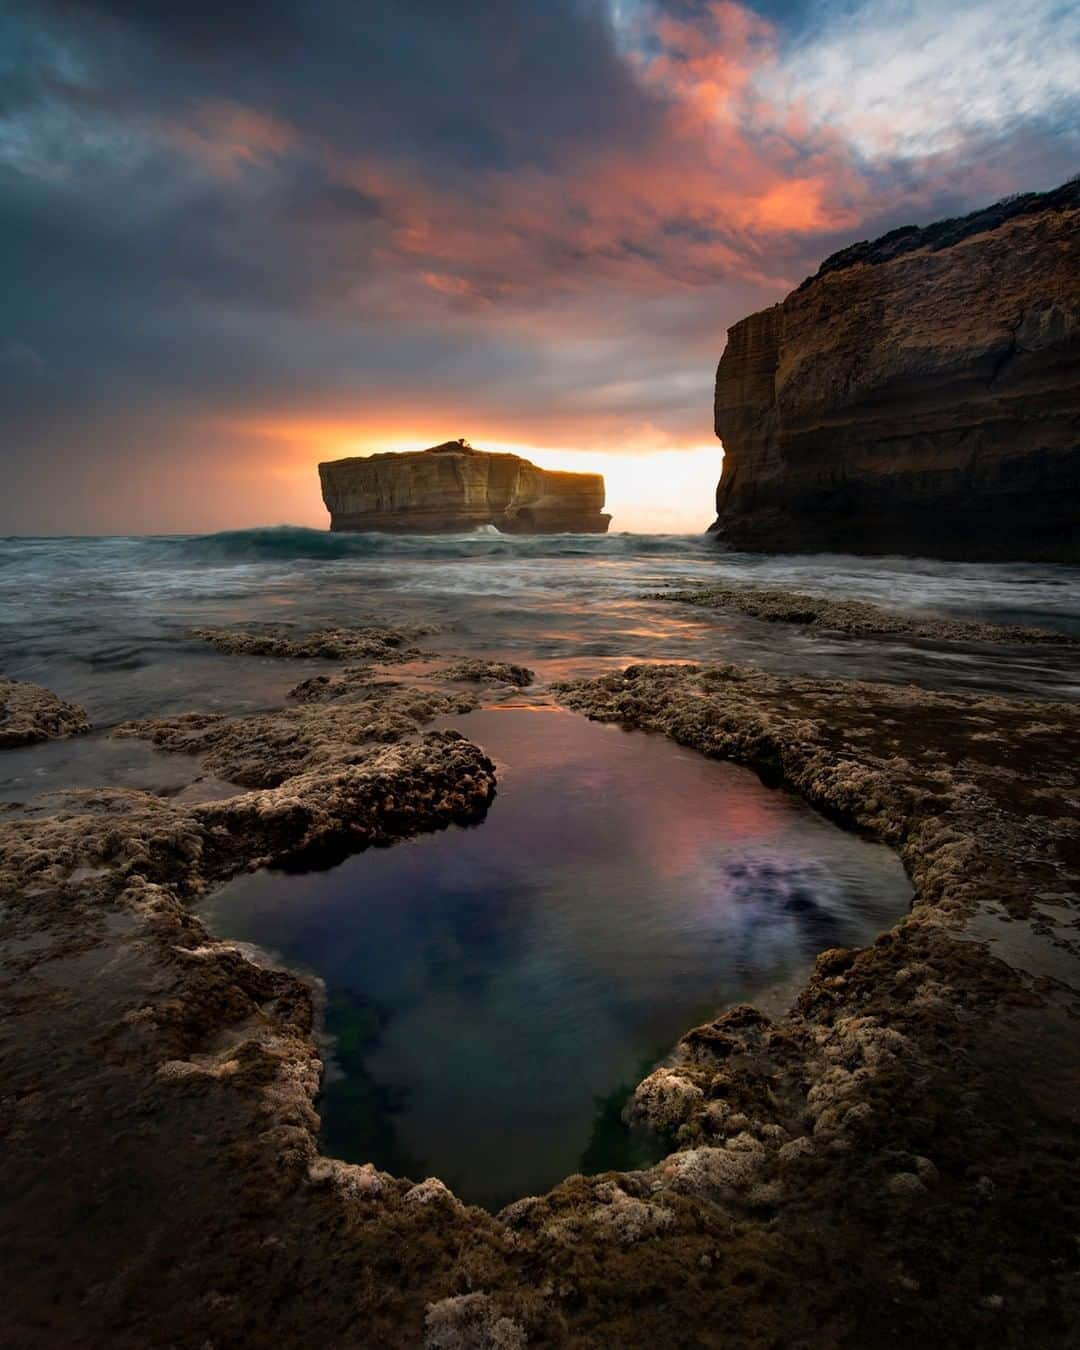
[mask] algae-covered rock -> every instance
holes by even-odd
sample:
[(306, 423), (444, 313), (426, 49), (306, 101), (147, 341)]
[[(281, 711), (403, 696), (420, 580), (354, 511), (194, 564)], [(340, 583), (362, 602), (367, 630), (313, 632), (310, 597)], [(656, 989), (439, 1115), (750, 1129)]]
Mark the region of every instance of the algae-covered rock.
[(91, 728), (85, 709), (60, 698), (49, 690), (27, 682), (13, 680), (0, 676), (0, 748), (11, 748), (46, 740), (61, 739), (86, 732)]

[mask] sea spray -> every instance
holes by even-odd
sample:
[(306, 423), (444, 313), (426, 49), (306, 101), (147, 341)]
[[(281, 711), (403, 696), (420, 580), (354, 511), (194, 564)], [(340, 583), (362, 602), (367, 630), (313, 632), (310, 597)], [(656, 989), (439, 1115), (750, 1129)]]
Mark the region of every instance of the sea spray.
[(576, 534), (534, 535), (506, 535), (490, 524), (462, 534), (404, 535), (381, 533), (340, 533), (283, 524), (172, 540), (181, 558), (194, 562), (265, 561), (303, 559), (348, 559), (391, 555), (417, 559), (450, 559), (495, 556), (542, 558), (577, 556), (616, 559), (642, 555), (699, 557), (711, 550), (709, 541), (700, 535)]

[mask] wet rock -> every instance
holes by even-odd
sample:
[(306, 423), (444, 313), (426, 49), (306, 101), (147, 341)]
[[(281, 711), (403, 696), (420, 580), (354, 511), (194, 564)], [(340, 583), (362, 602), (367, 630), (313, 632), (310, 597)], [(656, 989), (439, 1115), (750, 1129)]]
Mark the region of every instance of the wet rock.
[(415, 1185), (405, 1192), (403, 1200), (406, 1205), (417, 1205), (421, 1206), (436, 1205), (458, 1209), (462, 1208), (461, 1202), (439, 1178), (430, 1177)]
[[(940, 1338), (942, 1316), (962, 1326), (965, 1300), (975, 1306), (986, 1271), (1020, 1265), (1028, 1299), (1033, 1280), (1074, 1306), (1039, 1251), (1048, 1225), (1062, 1244), (1080, 1221), (1054, 1128), (1037, 1126), (1028, 1107), (1028, 1076), (1044, 1056), (1046, 981), (1035, 992), (1028, 974), (963, 936), (963, 926), (982, 913), (1008, 913), (1017, 927), (1040, 922), (1033, 891), (1046, 884), (1080, 908), (1080, 858), (1073, 841), (1080, 794), (1071, 747), (1080, 742), (1080, 709), (1071, 704), (939, 693), (887, 685), (785, 678), (742, 667), (642, 666), (555, 687), (562, 702), (599, 719), (662, 733), (703, 752), (752, 765), (771, 781), (792, 787), (826, 813), (898, 848), (916, 889), (912, 913), (866, 949), (824, 952), (789, 1016), (773, 1023), (723, 1018), (687, 1034), (644, 1097), (667, 1111), (686, 1147), (654, 1169), (680, 1196), (707, 1195), (733, 1213), (758, 1201), (785, 1231), (801, 1212), (842, 1211), (844, 1229), (863, 1224), (864, 1249), (899, 1255), (893, 1226), (911, 1200), (936, 1234), (916, 1258), (905, 1248), (905, 1267), (922, 1289), (934, 1288), (946, 1250), (953, 1290), (915, 1340)], [(870, 1300), (852, 1344), (879, 1343), (890, 1318)], [(939, 1170), (984, 1178), (992, 1167), (996, 1184), (972, 1182), (963, 1198), (938, 1182)], [(1078, 1064), (1074, 1055), (1054, 1079), (1075, 1114)], [(792, 1137), (778, 1149), (742, 1150), (749, 1140), (767, 1140), (765, 1126), (780, 1126)], [(1006, 1064), (997, 1025), (1019, 1008), (1025, 1021), (1009, 1023), (1013, 1049)], [(797, 1169), (799, 1185), (774, 1190), (772, 1168)], [(693, 1147), (696, 1138), (719, 1134), (729, 1136), (723, 1149)], [(660, 1092), (666, 1074), (703, 1091)], [(1046, 1323), (1046, 1342), (1064, 1345), (1060, 1332)], [(987, 1205), (1010, 1235), (985, 1223)]]
[(887, 1186), (890, 1195), (901, 1198), (921, 1195), (926, 1191), (921, 1179), (916, 1173), (910, 1172), (895, 1173), (889, 1180)]
[(257, 629), (201, 628), (193, 630), (192, 635), (228, 654), (336, 660), (365, 660), (371, 663), (383, 664), (416, 660), (422, 653), (407, 643), (428, 629), (407, 630), (370, 627), (324, 629), (304, 634), (282, 627), (266, 627)]
[(472, 1293), (444, 1299), (429, 1306), (424, 1323), (424, 1350), (523, 1350), (528, 1342), (524, 1329), (510, 1317), (503, 1315), (496, 1301), (484, 1293)]
[(59, 698), (49, 690), (33, 684), (0, 676), (0, 750), (47, 740), (61, 739), (86, 732), (91, 728), (85, 709)]
[(536, 681), (535, 672), (525, 666), (509, 663), (468, 658), (463, 658), (441, 668), (437, 673), (440, 678), (448, 680), (470, 682), (504, 684), (524, 689)]
[(763, 1149), (759, 1143), (756, 1147), (739, 1149), (708, 1147), (695, 1148), (673, 1154), (659, 1166), (660, 1175), (671, 1188), (685, 1193), (717, 1199), (737, 1199), (740, 1193), (749, 1189), (760, 1178)]
[(189, 713), (125, 723), (114, 730), (113, 736), (145, 739), (161, 750), (198, 756), (204, 767), (224, 779), (247, 787), (273, 787), (299, 774), (363, 759), (372, 743), (393, 744), (416, 734), (422, 725), (438, 716), (467, 711), (476, 704), (468, 694), (443, 695), (437, 692), (368, 684), (365, 679), (358, 689), (355, 672), (347, 672), (314, 686), (310, 680), (290, 692), (303, 706), (265, 714), (230, 717), (219, 714)]
[(640, 1083), (634, 1093), (628, 1108), (630, 1118), (649, 1127), (658, 1134), (670, 1135), (698, 1109), (704, 1100), (704, 1092), (700, 1087), (668, 1068), (663, 1067), (656, 1070)]
[(782, 1145), (778, 1151), (778, 1160), (782, 1165), (790, 1166), (805, 1158), (814, 1156), (816, 1149), (814, 1141), (807, 1136), (802, 1136)]
[[(1014, 932), (1037, 920), (1032, 896), (1045, 889), (1073, 904), (1077, 889), (1075, 746), (1080, 716), (1071, 705), (940, 695), (901, 687), (783, 679), (740, 668), (636, 667), (559, 691), (572, 706), (755, 766), (837, 818), (900, 850), (917, 893), (913, 913), (865, 949), (826, 952), (787, 1016), (772, 1019), (740, 1006), (690, 1031), (638, 1094), (678, 1149), (648, 1170), (568, 1180), (495, 1216), (459, 1204), (442, 1180), (414, 1182), (318, 1155), (316, 999), (309, 983), (208, 935), (190, 903), (241, 869), (315, 859), (482, 815), (495, 782), (484, 752), (452, 733), (423, 734), (419, 692), (386, 687), (283, 710), (257, 772), (298, 744), (279, 784), (196, 806), (114, 788), (69, 795), (52, 817), (0, 822), (0, 996), (3, 1000), (0, 1217), (7, 1255), (9, 1340), (30, 1347), (77, 1340), (129, 1350), (151, 1344), (324, 1345), (598, 1345), (805, 1345), (968, 1344), (988, 1288), (1009, 1290), (993, 1321), (1000, 1338), (1066, 1350), (1077, 1322), (1074, 1036), (1052, 1021), (1053, 997), (963, 927), (985, 905), (1012, 915)], [(356, 740), (381, 702), (413, 726), (397, 741)], [(183, 734), (224, 736), (235, 756), (248, 719), (213, 718)], [(64, 1232), (64, 1268), (56, 1266), (56, 1232)], [(1050, 1089), (1036, 1081), (1049, 1059)]]
[[(168, 889), (189, 896), (244, 870), (410, 836), (415, 832), (482, 816), (494, 791), (494, 768), (480, 750), (453, 732), (429, 733), (412, 745), (373, 747), (292, 776), (284, 786), (190, 806), (165, 802), (151, 794), (120, 789), (68, 794), (70, 804), (85, 803), (86, 809), (28, 821), (0, 823), (0, 880), (35, 909), (47, 909), (49, 888), (56, 888), (56, 903), (66, 904), (65, 880), (79, 868), (101, 869), (78, 884), (84, 894), (115, 893), (129, 883), (138, 883), (137, 897), (165, 910), (175, 906)], [(227, 944), (210, 944), (206, 951), (216, 959), (231, 951), (234, 961), (243, 960)], [(202, 951), (185, 948), (187, 964), (205, 963)]]
[(1078, 639), (1061, 633), (1031, 627), (992, 624), (971, 620), (890, 610), (861, 600), (839, 600), (776, 589), (738, 586), (720, 586), (698, 589), (661, 592), (655, 598), (710, 609), (730, 609), (764, 621), (791, 624), (859, 637), (876, 636), (901, 636), (942, 641), (985, 642), (1025, 644), (1053, 643), (1075, 645)]
[(576, 1207), (571, 1215), (561, 1217), (545, 1225), (542, 1230), (545, 1236), (568, 1245), (578, 1245), (582, 1243), (611, 1243), (626, 1247), (656, 1236), (672, 1228), (675, 1223), (674, 1213), (662, 1204), (629, 1194), (619, 1183), (613, 1181), (598, 1183), (593, 1190), (594, 1204), (590, 1207)]
[(381, 1173), (371, 1164), (355, 1165), (320, 1156), (309, 1166), (308, 1177), (315, 1186), (324, 1185), (339, 1191), (349, 1199), (376, 1199), (394, 1188), (394, 1180), (386, 1174)]

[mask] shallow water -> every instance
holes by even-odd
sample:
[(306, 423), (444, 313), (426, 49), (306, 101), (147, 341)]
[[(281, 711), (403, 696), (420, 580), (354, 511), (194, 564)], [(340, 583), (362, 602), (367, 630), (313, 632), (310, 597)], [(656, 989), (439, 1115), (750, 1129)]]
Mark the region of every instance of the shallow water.
[(96, 726), (190, 708), (236, 711), (276, 706), (288, 687), (319, 666), (223, 655), (190, 638), (195, 625), (283, 622), (305, 627), (366, 622), (440, 625), (443, 631), (421, 645), (435, 651), (474, 652), (528, 662), (545, 678), (595, 672), (630, 662), (672, 659), (746, 661), (783, 673), (920, 682), (935, 687), (1065, 696), (1080, 693), (1077, 650), (848, 638), (810, 633), (733, 614), (713, 614), (648, 598), (666, 586), (741, 581), (875, 601), (883, 605), (1080, 631), (1080, 568), (1019, 564), (990, 565), (832, 556), (786, 557), (723, 553), (705, 536), (449, 536), (406, 538), (281, 528), (198, 537), (0, 540), (0, 671), (43, 684), (87, 706)]
[(627, 1091), (688, 1028), (723, 1008), (805, 975), (821, 949), (867, 942), (907, 909), (911, 889), (894, 854), (833, 827), (787, 793), (767, 789), (747, 770), (708, 760), (658, 737), (596, 724), (550, 707), (491, 709), (447, 720), (492, 755), (500, 770), (497, 796), (484, 823), (360, 854), (330, 871), (300, 875), (264, 872), (233, 881), (204, 908), (214, 932), (259, 946), (326, 981), (332, 1059), (322, 1103), (324, 1148), (332, 1154), (416, 1177), (437, 1174), (467, 1200), (493, 1207), (550, 1186), (573, 1171), (635, 1166), (650, 1155), (618, 1122)]
[[(475, 713), (455, 723), (500, 761), (499, 794), (484, 824), (360, 855), (329, 872), (301, 877), (264, 874), (235, 881), (207, 909), (215, 924), (325, 978), (335, 1053), (323, 1100), (326, 1148), (410, 1174), (439, 1173), (466, 1196), (492, 1204), (548, 1185), (580, 1167), (629, 1166), (644, 1155), (618, 1123), (628, 1087), (696, 1020), (742, 998), (781, 1007), (823, 947), (866, 942), (904, 910), (909, 890), (894, 856), (834, 829), (789, 796), (764, 789), (749, 772), (707, 761), (660, 740), (589, 724), (567, 713), (536, 709)], [(194, 626), (284, 622), (301, 630), (361, 623), (438, 626), (418, 643), (430, 655), (473, 654), (528, 663), (544, 682), (643, 661), (746, 661), (780, 673), (919, 682), (930, 687), (1073, 697), (1079, 692), (1077, 650), (847, 638), (656, 601), (651, 594), (669, 587), (742, 581), (874, 601), (887, 606), (1080, 631), (1080, 568), (1025, 565), (962, 565), (921, 560), (723, 554), (704, 536), (348, 536), (284, 527), (193, 538), (0, 540), (0, 669), (85, 704), (96, 727), (92, 736), (0, 755), (0, 809), (53, 810), (52, 791), (100, 785), (135, 787), (190, 800), (230, 792), (192, 760), (107, 736), (118, 721), (187, 710), (239, 712), (280, 706), (288, 688), (328, 663), (225, 655), (190, 637)], [(397, 673), (414, 681), (430, 667), (422, 663)]]

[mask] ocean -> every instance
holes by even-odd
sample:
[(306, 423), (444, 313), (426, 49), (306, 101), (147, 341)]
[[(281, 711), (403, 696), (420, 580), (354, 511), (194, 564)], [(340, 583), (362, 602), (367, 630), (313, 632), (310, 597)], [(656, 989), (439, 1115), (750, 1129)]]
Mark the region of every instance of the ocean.
[[(333, 666), (324, 661), (227, 654), (192, 635), (197, 626), (318, 628), (375, 624), (416, 629), (425, 656), (474, 655), (526, 664), (538, 674), (534, 687), (440, 722), (479, 744), (497, 763), (498, 791), (483, 822), (359, 854), (321, 872), (244, 874), (207, 899), (201, 915), (212, 932), (310, 976), (322, 992), (322, 1146), (329, 1154), (413, 1176), (441, 1175), (463, 1198), (495, 1208), (573, 1172), (637, 1166), (651, 1156), (621, 1116), (632, 1087), (690, 1026), (743, 999), (781, 1011), (825, 947), (868, 944), (910, 904), (910, 885), (894, 852), (839, 830), (791, 795), (764, 786), (749, 770), (707, 760), (662, 738), (593, 724), (560, 708), (547, 690), (555, 680), (651, 661), (747, 662), (778, 673), (921, 683), (924, 687), (1056, 697), (1077, 695), (1077, 648), (842, 636), (657, 599), (667, 589), (741, 583), (872, 601), (885, 607), (1080, 633), (1080, 569), (1037, 565), (962, 565), (917, 559), (724, 554), (710, 537), (657, 535), (505, 537), (492, 530), (439, 538), (343, 535), (285, 526), (196, 536), (0, 540), (0, 670), (84, 705), (94, 725), (90, 735), (6, 751), (0, 761), (0, 803), (10, 812), (48, 813), (54, 791), (108, 785), (141, 789), (180, 803), (242, 791), (205, 773), (196, 759), (109, 735), (124, 720), (192, 710), (236, 714), (280, 708), (290, 687)], [(430, 660), (388, 667), (387, 680), (423, 680)]]
[(265, 660), (220, 656), (189, 636), (196, 625), (283, 623), (302, 629), (363, 622), (438, 625), (426, 647), (524, 660), (547, 677), (658, 659), (748, 661), (778, 672), (921, 682), (937, 687), (1057, 696), (1076, 692), (1075, 663), (1068, 654), (1044, 649), (831, 637), (726, 613), (709, 614), (649, 598), (669, 586), (744, 583), (869, 600), (888, 607), (1080, 632), (1080, 568), (1030, 564), (961, 564), (920, 559), (723, 554), (710, 537), (696, 535), (504, 536), (488, 530), (468, 535), (425, 537), (350, 535), (281, 525), (202, 536), (0, 539), (0, 668), (12, 677), (38, 682), (87, 707), (96, 725), (201, 706), (238, 711), (275, 704), (292, 677)]

